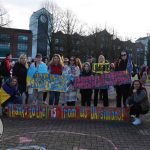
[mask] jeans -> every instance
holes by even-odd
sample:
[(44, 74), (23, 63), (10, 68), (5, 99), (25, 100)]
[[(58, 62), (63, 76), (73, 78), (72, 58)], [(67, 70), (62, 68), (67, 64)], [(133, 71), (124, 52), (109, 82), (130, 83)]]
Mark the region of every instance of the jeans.
[(59, 101), (60, 92), (52, 91), (50, 91), (49, 95), (50, 93), (49, 98), (49, 105), (58, 105)]

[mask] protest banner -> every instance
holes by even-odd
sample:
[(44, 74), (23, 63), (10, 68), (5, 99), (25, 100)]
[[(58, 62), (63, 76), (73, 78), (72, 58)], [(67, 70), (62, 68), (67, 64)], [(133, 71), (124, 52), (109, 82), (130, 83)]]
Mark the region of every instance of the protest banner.
[(115, 71), (117, 72), (112, 72), (100, 75), (95, 76), (79, 77), (75, 78), (74, 85), (75, 88), (82, 89), (92, 89), (99, 88), (107, 86), (111, 86), (125, 84), (131, 83), (131, 78), (130, 74), (127, 73), (129, 72), (123, 71)]
[(48, 73), (48, 71), (47, 67), (45, 63), (42, 63), (38, 66), (40, 67), (35, 67), (35, 63), (32, 63), (29, 68), (27, 74), (27, 85), (30, 86), (31, 85), (31, 81), (33, 77), (35, 74), (35, 73), (39, 73), (44, 74)]
[(95, 73), (100, 74), (109, 73), (110, 71), (110, 63), (103, 63), (105, 64), (101, 63), (93, 63), (92, 66), (92, 71)]
[(89, 107), (83, 107), (75, 106), (77, 107), (65, 106), (49, 106), (43, 105), (39, 106), (33, 105), (15, 105), (11, 104), (13, 105), (9, 105), (8, 110), (8, 116), (11, 117), (16, 117), (30, 119), (30, 118), (47, 119), (53, 118), (66, 119), (82, 119), (101, 120), (117, 120), (119, 121), (124, 120), (128, 120), (129, 118), (129, 113), (128, 115), (129, 109), (119, 108), (107, 107), (109, 108), (103, 107), (93, 107), (95, 106)]
[(105, 73), (101, 75), (90, 76), (84, 77), (83, 76), (74, 78), (70, 76), (67, 76), (51, 74), (45, 73), (47, 74), (41, 73), (35, 73), (31, 80), (30, 81), (31, 88), (37, 89), (41, 91), (46, 91), (44, 90), (52, 91), (67, 92), (70, 84), (70, 81), (74, 81), (73, 85), (74, 85), (75, 88), (82, 89), (94, 89), (103, 87), (107, 86), (111, 86), (125, 84), (131, 83), (131, 78), (127, 71), (117, 71), (115, 72)]
[(53, 91), (66, 92), (68, 88), (69, 84), (72, 79), (72, 77), (68, 76), (59, 75), (51, 74), (37, 73), (36, 72), (30, 82), (31, 87), (35, 89), (37, 89), (41, 91), (44, 90), (42, 91), (46, 90)]

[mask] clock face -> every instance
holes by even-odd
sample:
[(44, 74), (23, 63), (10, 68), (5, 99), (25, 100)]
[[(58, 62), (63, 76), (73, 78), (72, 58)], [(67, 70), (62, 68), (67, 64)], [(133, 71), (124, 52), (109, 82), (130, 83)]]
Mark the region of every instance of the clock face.
[(3, 124), (0, 118), (0, 138), (1, 138), (3, 131)]
[(48, 20), (47, 19), (45, 15), (41, 15), (40, 17), (40, 21), (43, 23), (44, 23)]

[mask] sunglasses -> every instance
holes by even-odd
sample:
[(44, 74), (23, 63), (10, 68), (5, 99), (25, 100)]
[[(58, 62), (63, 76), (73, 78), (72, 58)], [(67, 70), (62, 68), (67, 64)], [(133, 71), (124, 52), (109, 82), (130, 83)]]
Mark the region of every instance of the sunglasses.
[(120, 56), (126, 56), (128, 54), (123, 54)]
[(74, 59), (70, 59), (70, 61), (74, 61)]

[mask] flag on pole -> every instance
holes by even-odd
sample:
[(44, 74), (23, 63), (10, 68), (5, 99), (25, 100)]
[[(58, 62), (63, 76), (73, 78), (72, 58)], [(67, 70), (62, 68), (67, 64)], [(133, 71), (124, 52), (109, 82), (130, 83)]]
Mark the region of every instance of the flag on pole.
[(132, 73), (133, 69), (132, 61), (131, 54), (128, 54), (128, 59), (127, 66), (127, 70), (129, 73), (130, 75)]

